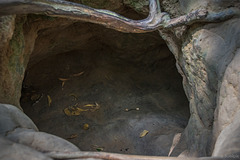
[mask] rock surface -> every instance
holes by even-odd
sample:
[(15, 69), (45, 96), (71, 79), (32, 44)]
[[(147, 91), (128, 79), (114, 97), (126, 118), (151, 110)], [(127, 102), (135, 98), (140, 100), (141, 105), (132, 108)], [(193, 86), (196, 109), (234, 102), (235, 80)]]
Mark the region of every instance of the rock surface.
[(10, 160), (8, 159), (15, 160), (22, 160), (26, 159), (37, 160), (50, 160), (52, 159), (35, 150), (29, 147), (19, 144), (12, 142), (2, 137), (0, 137), (0, 149), (1, 147), (0, 155), (0, 159), (3, 160)]
[[(172, 30), (163, 30), (159, 31), (162, 37), (175, 57), (178, 70), (182, 76), (184, 89), (189, 101), (190, 114), (191, 114), (188, 125), (185, 129), (179, 142), (172, 151), (172, 156), (216, 156), (234, 158), (239, 158), (239, 119), (239, 86), (238, 67), (240, 42), (239, 35), (239, 17), (234, 17), (230, 20), (217, 23), (212, 23), (198, 24), (180, 27)], [(96, 27), (91, 27), (91, 24), (84, 24), (64, 19), (52, 18), (39, 15), (26, 15), (24, 16), (5, 16), (0, 17), (0, 35), (1, 39), (0, 50), (0, 102), (14, 105), (20, 108), (19, 100), (21, 95), (21, 89), (27, 64), (29, 68), (51, 55), (62, 53), (74, 50), (78, 50), (83, 47), (92, 48), (93, 44), (89, 43), (103, 36), (107, 33), (114, 34), (113, 32)], [(176, 17), (193, 10), (201, 8), (205, 8), (209, 11), (217, 11), (232, 7), (239, 7), (240, 2), (237, 0), (232, 1), (222, 0), (175, 0), (167, 1), (160, 1), (162, 10), (170, 13), (170, 17)], [(98, 8), (108, 9), (130, 17), (136, 19), (141, 19), (147, 15), (147, 1), (143, 0), (138, 4), (135, 0), (111, 1), (113, 3), (106, 3), (106, 1), (94, 1), (74, 0), (75, 2), (82, 3)], [(0, 110), (3, 115), (0, 122), (1, 126), (0, 130), (2, 135), (6, 135), (7, 131), (13, 131), (15, 127), (31, 128), (37, 130), (35, 126), (26, 116), (21, 114), (21, 111), (5, 105), (1, 105)], [(1, 138), (1, 148), (6, 149), (0, 154), (6, 157), (11, 156), (9, 149), (19, 150), (14, 157), (23, 153), (24, 151), (34, 153), (38, 159), (48, 159), (27, 146), (27, 149), (8, 140)], [(125, 39), (110, 41), (106, 38), (106, 42), (100, 44), (100, 46), (110, 43), (109, 49), (121, 49), (126, 46)], [(150, 42), (152, 48), (165, 43), (158, 37), (152, 41), (142, 42), (139, 46), (143, 48), (147, 47)], [(134, 60), (139, 50), (133, 50), (131, 55)], [(146, 55), (139, 59), (149, 62)], [(80, 27), (81, 37), (75, 34)], [(92, 36), (95, 29), (95, 33), (100, 32), (99, 36)], [(17, 139), (17, 135), (22, 135), (19, 132), (14, 139), (20, 142), (21, 138)], [(83, 25), (90, 26), (90, 29), (82, 28)], [(165, 55), (159, 55), (159, 59), (167, 56)], [(123, 57), (128, 57), (129, 55), (123, 53)], [(155, 37), (157, 33), (148, 35)], [(165, 140), (164, 136), (158, 138)], [(122, 53), (126, 52), (123, 48)], [(162, 41), (157, 44), (156, 41)], [(30, 54), (31, 58), (29, 62)]]
[(61, 152), (75, 152), (80, 150), (77, 147), (65, 140), (56, 136), (42, 132), (37, 132), (33, 130), (25, 129), (21, 128), (17, 128), (6, 136), (9, 140), (13, 141), (13, 142), (22, 144), (26, 146), (28, 146), (37, 150), (41, 152), (54, 152), (52, 151)]
[(14, 106), (10, 105), (2, 104), (0, 104), (0, 134), (1, 136), (5, 136), (10, 132), (19, 127), (20, 128), (32, 129), (36, 131), (38, 131), (37, 127), (35, 125), (30, 118), (29, 118), (20, 110)]
[(52, 159), (43, 154), (43, 152), (70, 152), (68, 151), (75, 152), (80, 150), (75, 146), (69, 142), (53, 135), (48, 134), (43, 132), (38, 132), (37, 128), (30, 118), (29, 118), (19, 109), (15, 106), (3, 104), (0, 104), (0, 149), (1, 147), (0, 154), (0, 159), (25, 159), (44, 160), (48, 160)]
[[(177, 64), (179, 71), (182, 75), (184, 88), (190, 103), (191, 116), (188, 125), (185, 130), (184, 134), (187, 140), (188, 151), (188, 155), (195, 156), (210, 155), (212, 151), (211, 147), (214, 145), (215, 141), (218, 137), (218, 133), (212, 133), (213, 126), (213, 122), (215, 122), (214, 128), (219, 128), (219, 126), (215, 126), (221, 122), (220, 115), (214, 117), (214, 112), (216, 108), (220, 102), (219, 92), (221, 89), (220, 85), (227, 66), (232, 60), (234, 55), (239, 45), (239, 29), (236, 27), (240, 24), (238, 19), (232, 19), (232, 20), (217, 24), (212, 24), (201, 26), (197, 26), (194, 28), (190, 29), (179, 39), (175, 36), (173, 32), (160, 32), (168, 43), (177, 60)], [(231, 113), (226, 112), (227, 115)], [(215, 156), (219, 156), (216, 153)], [(172, 38), (176, 37), (176, 39)]]
[(240, 124), (239, 119), (240, 115), (239, 92), (239, 79), (240, 81), (239, 72), (240, 49), (235, 51), (235, 55), (233, 59), (226, 69), (220, 89), (219, 99), (217, 108), (215, 112), (214, 134), (216, 141), (215, 148), (214, 146), (213, 156), (230, 157), (239, 157), (240, 149), (240, 140), (239, 142), (240, 134)]

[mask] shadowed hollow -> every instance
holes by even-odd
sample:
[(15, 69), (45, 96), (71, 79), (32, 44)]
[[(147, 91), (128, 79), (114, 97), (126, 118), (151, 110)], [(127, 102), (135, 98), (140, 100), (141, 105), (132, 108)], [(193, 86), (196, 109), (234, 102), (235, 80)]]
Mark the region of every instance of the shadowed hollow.
[[(102, 32), (106, 31), (110, 32), (107, 37), (101, 37), (94, 35), (89, 45), (63, 53), (55, 53), (36, 63), (30, 65), (27, 70), (25, 76), (22, 93), (21, 104), (26, 114), (33, 120), (40, 130), (59, 136), (68, 140), (76, 145), (82, 150), (88, 150), (92, 151), (101, 150), (108, 152), (131, 154), (167, 156), (173, 144), (173, 138), (184, 130), (187, 124), (189, 116), (188, 102), (183, 90), (181, 77), (177, 71), (175, 65), (175, 61), (173, 57), (165, 44), (154, 39), (155, 34), (150, 33), (137, 35), (133, 34), (122, 34), (105, 28)], [(70, 110), (74, 108), (80, 108), (77, 113), (78, 115), (67, 115), (63, 110), (67, 108)], [(40, 48), (44, 38), (40, 36), (34, 48)], [(142, 137), (139, 136), (145, 129), (149, 133)], [(67, 29), (62, 33), (68, 35), (71, 31)], [(144, 44), (147, 40), (151, 45)], [(56, 43), (59, 41), (55, 39)]]

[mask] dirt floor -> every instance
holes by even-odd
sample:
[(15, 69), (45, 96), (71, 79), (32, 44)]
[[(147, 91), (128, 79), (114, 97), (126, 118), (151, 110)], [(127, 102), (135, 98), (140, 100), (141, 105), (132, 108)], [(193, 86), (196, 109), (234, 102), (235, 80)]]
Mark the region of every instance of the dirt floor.
[(28, 69), (23, 86), (21, 104), (25, 112), (35, 123), (40, 130), (65, 138), (76, 145), (82, 150), (101, 151), (130, 154), (153, 155), (167, 156), (173, 143), (173, 139), (176, 134), (182, 132), (187, 124), (189, 116), (188, 102), (183, 90), (181, 81), (181, 77), (177, 72), (174, 60), (171, 56), (163, 60), (148, 64), (144, 64), (130, 60), (119, 58), (112, 53), (100, 52), (87, 52), (75, 51), (49, 57)]

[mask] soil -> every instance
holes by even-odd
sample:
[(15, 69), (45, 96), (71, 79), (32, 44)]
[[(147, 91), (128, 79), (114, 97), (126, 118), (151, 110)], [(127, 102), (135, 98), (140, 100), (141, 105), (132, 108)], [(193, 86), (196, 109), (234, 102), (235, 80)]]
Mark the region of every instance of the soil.
[[(170, 56), (164, 59), (154, 61), (148, 64), (130, 59), (125, 59), (116, 54), (105, 51), (85, 52), (80, 50), (51, 56), (39, 62), (27, 70), (23, 85), (21, 105), (25, 112), (35, 123), (40, 131), (47, 132), (59, 136), (68, 140), (77, 146), (82, 150), (95, 151), (100, 151), (130, 154), (167, 156), (173, 143), (173, 139), (175, 135), (182, 132), (188, 123), (189, 115), (188, 102), (182, 87), (182, 80), (176, 69), (174, 58)], [(78, 115), (66, 115), (63, 109), (70, 108), (80, 108)], [(149, 131), (147, 134), (139, 135), (145, 130)]]

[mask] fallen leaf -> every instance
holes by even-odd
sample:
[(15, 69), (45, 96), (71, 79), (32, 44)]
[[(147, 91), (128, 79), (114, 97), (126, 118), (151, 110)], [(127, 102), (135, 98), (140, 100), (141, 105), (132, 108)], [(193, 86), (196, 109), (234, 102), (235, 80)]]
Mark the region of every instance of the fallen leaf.
[(95, 107), (97, 105), (93, 104), (88, 104), (84, 105), (84, 107)]
[(97, 103), (93, 104), (88, 104), (81, 106), (80, 104), (76, 103), (75, 105), (71, 106), (68, 107), (63, 110), (66, 115), (69, 116), (76, 116), (80, 115), (81, 111), (82, 112), (90, 111), (93, 112), (99, 109), (100, 107), (101, 106)]
[(84, 130), (88, 130), (89, 128), (89, 124), (85, 123), (83, 126), (83, 128)]
[(83, 109), (79, 107), (76, 108), (78, 112), (84, 112), (89, 110), (87, 109)]
[(77, 116), (81, 114), (81, 112), (89, 111), (86, 109), (82, 109), (78, 107), (74, 106), (70, 106), (64, 109), (64, 113), (68, 116)]
[(76, 134), (72, 134), (71, 136), (66, 139), (73, 139), (78, 137), (78, 135)]
[(67, 116), (72, 116), (71, 111), (67, 108), (66, 109), (65, 107), (64, 112)]
[(62, 89), (65, 83), (65, 81), (62, 81)]
[(95, 108), (92, 110), (91, 111), (93, 112), (99, 109), (100, 107), (100, 105), (99, 104), (95, 102)]
[(99, 104), (95, 102), (95, 105), (89, 110), (92, 112), (94, 112), (100, 108), (100, 105)]
[(69, 80), (70, 79), (62, 78), (57, 78), (61, 81), (65, 81), (64, 82)]
[(61, 83), (62, 87), (62, 91), (65, 84), (65, 82), (69, 80), (70, 79), (62, 78), (58, 78), (61, 82), (62, 80), (62, 85)]
[(49, 108), (51, 106), (52, 100), (50, 96), (48, 95), (47, 94), (48, 102), (48, 103)]
[(141, 132), (139, 136), (141, 138), (145, 136), (150, 132), (146, 130), (145, 130)]
[(70, 76), (76, 77), (79, 76), (80, 76), (85, 72), (79, 72), (81, 73), (77, 73)]
[(139, 111), (141, 109), (137, 108), (133, 108), (129, 109), (127, 108), (126, 107), (125, 112), (131, 111), (135, 111), (133, 110)]
[(87, 104), (82, 107), (91, 107), (87, 110), (91, 110), (89, 111), (93, 112), (99, 109), (100, 107), (100, 105), (99, 104), (95, 102), (95, 104)]
[(100, 108), (100, 105), (99, 104), (95, 102), (96, 107), (99, 108)]

